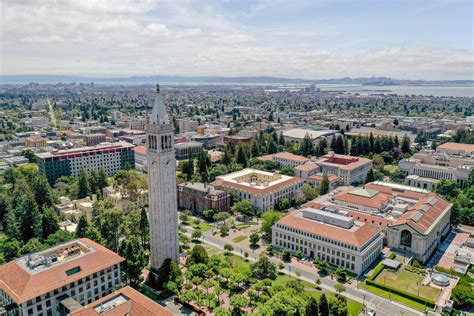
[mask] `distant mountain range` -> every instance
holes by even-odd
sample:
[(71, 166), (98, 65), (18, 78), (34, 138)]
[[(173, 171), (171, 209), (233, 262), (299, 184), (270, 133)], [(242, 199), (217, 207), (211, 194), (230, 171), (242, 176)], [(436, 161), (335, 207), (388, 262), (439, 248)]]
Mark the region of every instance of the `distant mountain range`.
[(354, 84), (383, 86), (398, 85), (474, 85), (474, 80), (458, 80), (436, 81), (412, 80), (399, 80), (386, 77), (352, 78), (347, 77), (336, 79), (321, 79), (317, 80), (263, 76), (235, 77), (207, 76), (168, 76), (164, 75), (150, 76), (108, 77), (90, 77), (59, 75), (0, 75), (0, 84), (18, 84), (39, 83), (46, 84), (69, 83), (88, 83), (93, 82), (97, 84), (119, 84), (126, 85), (153, 84), (158, 82), (162, 84)]

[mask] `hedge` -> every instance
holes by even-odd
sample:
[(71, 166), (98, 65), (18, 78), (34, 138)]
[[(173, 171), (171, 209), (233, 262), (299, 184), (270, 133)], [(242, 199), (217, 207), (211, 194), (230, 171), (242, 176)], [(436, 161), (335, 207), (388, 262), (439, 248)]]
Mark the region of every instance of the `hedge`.
[(393, 252), (388, 256), (389, 257), (387, 258), (392, 260), (396, 258), (396, 253), (393, 253)]
[(435, 302), (431, 300), (411, 294), (411, 293), (400, 290), (371, 280), (367, 279), (366, 284), (379, 288), (386, 291), (390, 291), (392, 293), (397, 294), (404, 297), (414, 301), (422, 304), (426, 304), (427, 307), (434, 308), (435, 304)]
[(372, 281), (382, 272), (385, 267), (382, 263), (379, 263), (375, 268), (373, 271), (372, 275), (367, 279), (371, 281)]

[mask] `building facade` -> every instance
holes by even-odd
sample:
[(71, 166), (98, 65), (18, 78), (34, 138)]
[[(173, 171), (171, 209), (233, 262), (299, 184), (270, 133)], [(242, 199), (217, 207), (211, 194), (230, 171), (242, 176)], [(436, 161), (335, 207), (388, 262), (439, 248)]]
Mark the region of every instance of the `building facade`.
[(258, 212), (262, 212), (269, 209), (273, 209), (276, 204), (283, 198), (290, 199), (300, 193), (304, 182), (301, 178), (288, 176), (249, 168), (222, 176), (217, 177), (212, 184), (217, 188), (226, 191), (231, 190), (235, 192), (239, 198), (251, 201), (253, 205)]
[(466, 186), (468, 181), (470, 172), (474, 167), (474, 145), (466, 144), (446, 143), (439, 146), (436, 151), (430, 150), (424, 150), (415, 154), (410, 158), (401, 160), (398, 166), (399, 170), (404, 172), (408, 176), (405, 181), (406, 184), (416, 187), (433, 190), (439, 180), (444, 179), (456, 181), (458, 186), (462, 188)]
[(47, 177), (48, 181), (52, 184), (62, 176), (69, 176), (78, 177), (82, 168), (87, 174), (93, 170), (104, 170), (108, 177), (115, 175), (119, 171), (131, 166), (133, 167), (135, 163), (133, 148), (135, 146), (122, 142), (118, 143), (107, 143), (99, 145), (67, 150), (57, 150), (47, 153), (40, 153), (36, 154), (39, 171)]
[(41, 315), (45, 316), (60, 315), (60, 310), (69, 309), (71, 305), (76, 306), (89, 304), (111, 293), (115, 287), (121, 285), (120, 263), (125, 259), (108, 249), (86, 238), (76, 239), (48, 249), (21, 257), (0, 266), (0, 302), (8, 310), (7, 315)]
[(199, 151), (203, 149), (203, 144), (199, 142), (193, 141), (189, 142), (186, 142), (175, 144), (175, 155), (177, 160), (185, 160), (190, 158), (191, 157), (195, 157), (199, 152)]
[(320, 171), (324, 174), (337, 176), (343, 184), (348, 185), (364, 182), (368, 172), (372, 167), (372, 161), (366, 158), (349, 156), (336, 154), (328, 154), (319, 158), (316, 162), (321, 167)]
[(203, 211), (211, 209), (221, 212), (229, 211), (231, 202), (231, 197), (226, 191), (218, 190), (213, 186), (208, 184), (197, 182), (186, 182), (178, 185), (178, 208), (181, 210), (188, 210), (196, 213), (200, 213)]
[(345, 212), (326, 209), (304, 208), (288, 215), (279, 220), (272, 228), (272, 245), (278, 249), (286, 249), (293, 253), (300, 250), (304, 257), (320, 259), (354, 273), (361, 274), (381, 255), (383, 244), (383, 234), (380, 229), (365, 223), (356, 221)]
[(169, 258), (176, 262), (179, 261), (178, 228), (177, 198), (176, 187), (176, 163), (174, 145), (174, 130), (165, 108), (159, 86), (157, 85), (153, 109), (146, 128), (147, 138), (147, 164), (148, 180), (149, 186), (148, 190), (151, 251), (151, 263), (153, 268), (159, 269), (164, 261)]

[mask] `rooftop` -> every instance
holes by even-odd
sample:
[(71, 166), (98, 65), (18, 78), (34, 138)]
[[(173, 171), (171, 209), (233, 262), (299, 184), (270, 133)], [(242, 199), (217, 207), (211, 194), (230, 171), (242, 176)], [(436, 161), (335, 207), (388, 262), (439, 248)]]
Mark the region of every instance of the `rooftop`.
[(171, 316), (172, 313), (160, 305), (134, 289), (128, 286), (116, 291), (70, 314), (70, 316), (85, 316), (108, 315), (126, 315), (133, 316), (150, 315)]
[[(293, 213), (289, 214), (278, 221), (278, 224), (297, 229), (306, 232), (341, 242), (358, 247), (362, 247), (364, 245), (380, 232), (380, 229), (368, 224), (359, 222), (355, 222), (350, 228), (346, 228), (328, 223), (308, 218), (304, 216), (304, 211), (309, 209), (301, 209)], [(342, 216), (348, 218), (348, 220), (352, 220), (352, 218), (346, 216)], [(325, 212), (320, 210), (319, 212)]]
[(339, 133), (339, 131), (335, 130), (319, 130), (319, 131), (307, 129), (295, 128), (289, 130), (283, 131), (283, 135), (289, 137), (303, 139), (307, 134), (312, 140), (317, 139), (321, 137), (333, 135)]
[(270, 193), (283, 187), (292, 185), (298, 183), (303, 182), (303, 180), (297, 177), (293, 177), (255, 169), (248, 168), (240, 171), (217, 177), (215, 181), (211, 184), (218, 186), (228, 187), (248, 192), (255, 195), (264, 195)]
[(450, 150), (463, 151), (469, 153), (474, 153), (474, 144), (469, 144), (457, 143), (450, 142), (439, 145), (437, 148), (437, 150), (441, 149), (446, 150)]
[(289, 152), (278, 152), (280, 153), (273, 154), (273, 158), (276, 158), (289, 160), (297, 162), (302, 163), (302, 164), (309, 161), (309, 159), (305, 157), (293, 154)]
[(333, 166), (337, 167), (341, 169), (349, 170), (353, 170), (367, 164), (371, 164), (372, 162), (371, 160), (366, 158), (360, 157), (355, 157), (346, 155), (332, 154), (328, 154), (319, 158), (317, 162), (319, 164), (329, 166)]
[(114, 150), (124, 148), (133, 148), (135, 145), (125, 142), (117, 142), (115, 143), (103, 143), (93, 146), (86, 146), (78, 148), (62, 150), (53, 150), (52, 152), (42, 153), (38, 153), (37, 156), (44, 159), (48, 158), (59, 157), (63, 157), (67, 156), (68, 158), (72, 158), (76, 154), (80, 154), (90, 152), (99, 152), (106, 153), (110, 150)]
[(124, 259), (110, 250), (86, 238), (81, 238), (32, 254), (21, 257), (0, 266), (0, 288), (4, 291), (18, 304), (25, 302), (38, 296), (42, 295), (99, 271), (103, 270), (124, 261)]

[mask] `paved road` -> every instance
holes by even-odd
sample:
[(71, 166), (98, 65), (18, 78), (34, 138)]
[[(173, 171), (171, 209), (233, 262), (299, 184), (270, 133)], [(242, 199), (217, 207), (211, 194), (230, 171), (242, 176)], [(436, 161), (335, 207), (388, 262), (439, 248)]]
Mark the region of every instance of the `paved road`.
[[(372, 309), (376, 311), (377, 315), (396, 316), (396, 315), (411, 316), (426, 315), (424, 313), (388, 299), (373, 294), (355, 286), (345, 286), (344, 296), (364, 304), (368, 309)], [(293, 263), (285, 263), (285, 268), (282, 272), (291, 275), (296, 276), (300, 279), (312, 283), (314, 283), (319, 274), (312, 271), (311, 267), (305, 268), (301, 264), (297, 265)], [(203, 233), (203, 242), (212, 247), (217, 249), (222, 250), (225, 243), (222, 239), (213, 236), (211, 231)], [(246, 252), (249, 254), (248, 259), (254, 261), (258, 260), (258, 254), (254, 252), (250, 249), (238, 246), (234, 243), (234, 254), (241, 256)], [(321, 282), (318, 286), (327, 291), (335, 292), (334, 285), (338, 283), (328, 277), (321, 277)], [(271, 258), (272, 261), (277, 262), (282, 262), (275, 258)], [(191, 231), (192, 227), (188, 230)]]

